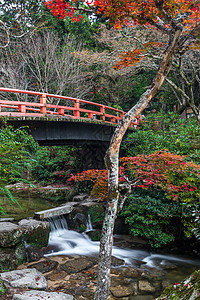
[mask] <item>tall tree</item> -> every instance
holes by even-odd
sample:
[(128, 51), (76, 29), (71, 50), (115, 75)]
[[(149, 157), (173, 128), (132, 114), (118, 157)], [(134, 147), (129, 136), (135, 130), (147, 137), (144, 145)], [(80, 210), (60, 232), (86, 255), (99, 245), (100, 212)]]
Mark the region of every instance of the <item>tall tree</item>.
[[(114, 224), (116, 217), (119, 196), (118, 187), (118, 165), (119, 151), (122, 139), (131, 122), (137, 115), (141, 113), (162, 85), (171, 68), (174, 56), (179, 54), (181, 51), (199, 47), (199, 38), (198, 33), (200, 25), (200, 0), (110, 0), (87, 1), (87, 7), (85, 7), (82, 1), (74, 0), (71, 2), (64, 0), (55, 0), (45, 2), (48, 8), (56, 15), (62, 18), (69, 16), (75, 21), (80, 21), (81, 17), (80, 13), (82, 10), (104, 15), (117, 28), (121, 28), (123, 25), (128, 23), (137, 29), (141, 26), (145, 26), (150, 30), (153, 25), (158, 31), (168, 35), (168, 42), (162, 45), (158, 39), (153, 42), (157, 43), (158, 51), (162, 51), (162, 58), (155, 77), (150, 85), (140, 98), (137, 104), (131, 108), (121, 121), (115, 131), (105, 158), (106, 165), (108, 172), (108, 192), (107, 209), (102, 230), (102, 234), (100, 244), (100, 251), (97, 286), (95, 296), (95, 300), (104, 300), (108, 298), (110, 283), (110, 271)], [(141, 60), (145, 55), (145, 49), (135, 49), (134, 51), (122, 53), (121, 60), (118, 64), (119, 68), (125, 66), (132, 65)], [(152, 43), (146, 46), (146, 50), (153, 45)]]

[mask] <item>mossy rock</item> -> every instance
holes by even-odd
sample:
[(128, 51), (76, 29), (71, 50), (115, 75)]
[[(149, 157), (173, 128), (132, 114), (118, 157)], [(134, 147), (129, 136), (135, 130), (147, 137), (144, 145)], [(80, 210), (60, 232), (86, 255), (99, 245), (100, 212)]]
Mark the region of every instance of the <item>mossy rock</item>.
[(188, 277), (183, 281), (181, 283), (177, 283), (166, 288), (160, 297), (159, 297), (155, 300), (165, 300), (169, 299), (174, 300), (199, 300), (200, 298), (200, 270), (198, 270)]
[(23, 241), (16, 246), (17, 247), (9, 248), (0, 248), (0, 268), (1, 272), (3, 272), (15, 269), (16, 267), (20, 265), (24, 262), (26, 258), (25, 253), (25, 247)]
[(7, 290), (7, 289), (2, 280), (0, 280), (0, 295), (1, 297), (4, 293), (5, 295), (5, 293)]
[(102, 227), (103, 222), (105, 214), (105, 212), (104, 207), (100, 204), (96, 204), (96, 205), (89, 207), (88, 212), (91, 218), (92, 226), (93, 224), (94, 228), (101, 229)]
[(12, 247), (21, 242), (23, 238), (23, 234), (24, 230), (22, 228), (15, 224), (10, 222), (1, 222), (0, 231), (0, 247), (6, 247), (4, 248), (11, 247)]
[(48, 242), (50, 230), (49, 222), (42, 221), (38, 221), (33, 219), (24, 219), (20, 221), (19, 224), (24, 230), (24, 234), (27, 244), (35, 245), (41, 247), (46, 247), (48, 244)]

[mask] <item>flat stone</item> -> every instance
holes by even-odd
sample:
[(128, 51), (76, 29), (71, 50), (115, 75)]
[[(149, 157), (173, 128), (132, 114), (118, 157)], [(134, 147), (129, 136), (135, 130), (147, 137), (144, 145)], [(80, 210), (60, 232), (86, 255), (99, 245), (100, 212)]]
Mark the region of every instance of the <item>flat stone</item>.
[(95, 261), (88, 258), (82, 257), (75, 259), (65, 262), (67, 263), (62, 264), (60, 268), (68, 273), (68, 274), (75, 273), (79, 272), (83, 270), (88, 269), (94, 265), (95, 263)]
[(42, 211), (38, 212), (35, 213), (34, 216), (36, 219), (40, 219), (40, 220), (49, 218), (57, 216), (71, 213), (73, 209), (73, 205), (69, 204), (68, 204), (58, 207), (47, 210)]
[(24, 230), (20, 227), (17, 225), (10, 222), (2, 222), (0, 228), (0, 246), (3, 247), (10, 247), (14, 246), (19, 243), (22, 239), (22, 237)]
[(26, 291), (14, 294), (12, 300), (29, 300), (27, 299), (36, 300), (72, 300), (74, 299), (72, 295), (65, 294), (60, 292), (48, 292), (31, 290), (30, 291)]
[(43, 274), (44, 273), (48, 272), (52, 270), (58, 266), (58, 262), (49, 260), (45, 260), (43, 261), (39, 261), (41, 262), (34, 263), (29, 266), (29, 268), (34, 268)]
[(144, 280), (140, 280), (139, 283), (139, 290), (143, 292), (151, 292), (151, 293), (155, 292), (155, 287), (149, 282)]
[(0, 273), (0, 276), (4, 283), (6, 283), (15, 288), (27, 288), (41, 290), (47, 290), (47, 282), (45, 278), (40, 272), (35, 269), (25, 269), (21, 270), (16, 270), (8, 272), (2, 273)]

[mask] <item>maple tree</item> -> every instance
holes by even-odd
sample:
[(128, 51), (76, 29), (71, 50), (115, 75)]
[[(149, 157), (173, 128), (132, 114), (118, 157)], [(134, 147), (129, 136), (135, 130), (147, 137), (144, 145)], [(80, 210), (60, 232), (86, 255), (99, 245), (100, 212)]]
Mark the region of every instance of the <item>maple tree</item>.
[[(100, 253), (99, 258), (97, 287), (95, 295), (95, 299), (102, 299), (104, 300), (108, 298), (110, 283), (110, 271), (114, 224), (116, 217), (118, 206), (119, 197), (118, 184), (118, 162), (120, 145), (123, 137), (132, 120), (142, 112), (162, 85), (171, 68), (174, 57), (191, 49), (198, 49), (200, 45), (199, 40), (200, 14), (200, 0), (110, 0), (103, 0), (89, 1), (85, 2), (76, 0), (69, 1), (63, 0), (44, 1), (45, 3), (54, 14), (60, 18), (71, 17), (73, 21), (81, 21), (81, 11), (98, 14), (108, 19), (114, 27), (120, 29), (125, 25), (132, 26), (136, 29), (142, 26), (150, 30), (154, 28), (160, 32), (168, 36), (167, 42), (161, 45), (159, 40), (155, 40), (158, 52), (160, 51), (162, 55), (156, 75), (151, 84), (139, 99), (138, 103), (131, 108), (120, 122), (114, 133), (108, 150), (106, 154), (105, 161), (108, 172), (108, 186), (107, 209), (105, 216), (100, 244)], [(119, 68), (137, 63), (143, 59), (148, 48), (152, 46), (152, 42), (144, 47), (140, 47), (130, 52), (126, 52), (122, 53), (117, 68)]]
[[(134, 197), (134, 191), (140, 189), (150, 191), (162, 191), (166, 193), (168, 200), (178, 202), (190, 217), (186, 222), (184, 218), (185, 215), (182, 216), (182, 221), (185, 226), (185, 233), (189, 236), (195, 234), (198, 239), (199, 237), (200, 228), (195, 220), (200, 218), (199, 196), (200, 198), (200, 166), (191, 162), (185, 161), (187, 157), (171, 153), (165, 150), (161, 150), (148, 155), (138, 155), (134, 157), (124, 157), (120, 159), (119, 176), (119, 185), (120, 193), (118, 209), (118, 214), (122, 209), (125, 201), (132, 192)], [(108, 174), (107, 170), (89, 170), (73, 175), (71, 173), (70, 181), (80, 182), (87, 181), (92, 182), (93, 185), (90, 196), (98, 198), (99, 201), (106, 201), (108, 196)]]
[[(133, 189), (137, 187), (144, 189), (151, 189), (151, 187), (155, 187), (164, 191), (175, 201), (179, 201), (181, 199), (188, 199), (192, 196), (193, 192), (196, 194), (196, 200), (200, 194), (200, 184), (199, 180), (200, 174), (200, 166), (192, 162), (185, 161), (185, 156), (183, 156), (171, 153), (165, 150), (161, 150), (149, 155), (138, 155), (134, 157), (126, 157), (120, 158), (119, 177), (119, 185), (121, 189), (127, 189), (130, 187)], [(104, 201), (108, 196), (108, 170), (97, 170), (93, 169), (91, 170), (84, 171), (75, 175), (71, 174), (69, 181), (81, 182), (84, 181), (91, 181), (93, 185), (91, 192), (91, 196), (99, 199), (99, 201)], [(195, 196), (191, 202), (195, 203)], [(119, 208), (122, 209), (123, 205), (121, 204)], [(123, 196), (120, 197), (122, 200)]]

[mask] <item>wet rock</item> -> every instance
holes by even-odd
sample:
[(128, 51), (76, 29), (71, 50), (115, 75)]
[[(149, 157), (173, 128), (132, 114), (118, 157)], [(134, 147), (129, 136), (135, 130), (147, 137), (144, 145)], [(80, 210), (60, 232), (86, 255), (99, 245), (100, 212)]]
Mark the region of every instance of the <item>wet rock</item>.
[(72, 295), (65, 294), (60, 292), (54, 292), (48, 293), (50, 292), (38, 291), (32, 290), (30, 291), (25, 291), (18, 293), (14, 294), (12, 300), (29, 300), (27, 299), (36, 300), (72, 300), (74, 299)]
[(14, 269), (24, 261), (26, 257), (25, 254), (25, 248), (23, 243), (21, 241), (16, 247), (10, 248), (0, 248), (0, 270), (5, 271), (12, 270)]
[(88, 194), (82, 194), (74, 196), (72, 201), (75, 202), (81, 202), (87, 198), (88, 198)]
[(111, 265), (114, 266), (121, 266), (125, 264), (125, 261), (121, 259), (115, 258), (117, 257), (112, 256), (111, 261)]
[(49, 222), (42, 221), (38, 221), (34, 219), (22, 219), (18, 224), (24, 229), (24, 233), (26, 241), (28, 244), (32, 244), (36, 245), (40, 247), (45, 247), (49, 244), (48, 243), (50, 228)]
[(160, 280), (159, 281), (163, 280), (166, 274), (166, 272), (164, 271), (153, 268), (147, 267), (144, 264), (144, 268), (146, 269), (140, 270), (141, 276), (141, 277), (149, 280), (150, 281), (156, 281)]
[(157, 300), (165, 300), (169, 299), (178, 300), (186, 300), (184, 299), (191, 300), (199, 300), (200, 298), (200, 270), (199, 270), (197, 271), (196, 271), (188, 277), (181, 282), (170, 286), (166, 288), (162, 294)]
[(125, 278), (138, 278), (139, 274), (137, 269), (130, 267), (129, 268), (125, 267), (123, 268), (111, 269), (111, 274), (119, 275), (120, 277)]
[(24, 230), (20, 227), (17, 225), (10, 222), (2, 222), (0, 228), (0, 247), (10, 247), (14, 246), (20, 242), (21, 242), (23, 235)]
[(166, 261), (167, 262), (162, 263), (161, 265), (162, 269), (169, 270), (177, 269), (178, 267), (176, 265)]
[(162, 281), (162, 288), (164, 289), (172, 284), (171, 280), (166, 280), (168, 279)]
[(24, 269), (22, 270), (15, 270), (10, 272), (0, 273), (0, 276), (4, 283), (9, 285), (14, 288), (27, 288), (41, 290), (47, 290), (47, 282), (44, 276), (39, 272), (35, 269)]
[(27, 260), (31, 262), (33, 261), (37, 261), (42, 258), (45, 253), (46, 253), (48, 248), (45, 247), (41, 248), (39, 246), (29, 245), (26, 249)]
[(58, 262), (49, 260), (45, 260), (35, 263), (32, 264), (28, 267), (30, 268), (34, 268), (43, 274), (44, 273), (46, 273), (52, 270), (58, 266)]
[(134, 293), (134, 286), (131, 285), (126, 283), (122, 278), (117, 277), (113, 276), (115, 277), (111, 277), (111, 285), (110, 290), (113, 296), (116, 297), (120, 298), (122, 297), (126, 297)]
[(95, 263), (94, 261), (84, 257), (80, 257), (82, 258), (79, 258), (68, 261), (60, 266), (60, 268), (68, 273), (68, 274), (80, 272), (80, 271), (88, 269), (94, 265)]
[(76, 223), (80, 226), (80, 225), (84, 225), (86, 228), (87, 221), (87, 217), (82, 213), (77, 213), (74, 217), (73, 219), (75, 222)]
[(142, 292), (148, 293), (146, 292), (154, 293), (155, 291), (155, 287), (149, 282), (144, 280), (140, 280), (139, 283), (139, 290)]

